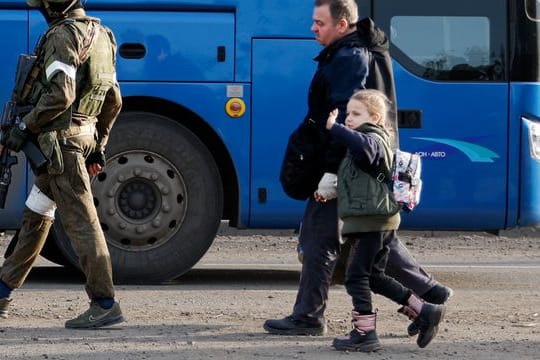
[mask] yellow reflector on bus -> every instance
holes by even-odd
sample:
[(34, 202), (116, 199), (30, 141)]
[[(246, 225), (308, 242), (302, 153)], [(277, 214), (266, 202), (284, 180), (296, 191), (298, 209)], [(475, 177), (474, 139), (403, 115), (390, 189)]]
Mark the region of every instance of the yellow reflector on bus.
[(231, 117), (236, 118), (240, 117), (245, 113), (246, 107), (245, 103), (242, 99), (238, 98), (232, 98), (227, 101), (227, 102), (225, 106), (226, 113)]

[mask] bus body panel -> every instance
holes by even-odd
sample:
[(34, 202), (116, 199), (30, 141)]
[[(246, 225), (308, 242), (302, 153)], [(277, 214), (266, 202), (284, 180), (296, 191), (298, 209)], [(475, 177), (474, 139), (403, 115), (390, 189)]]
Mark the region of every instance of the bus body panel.
[[(148, 13), (138, 12), (111, 12), (95, 11), (88, 14), (98, 17), (114, 32), (118, 46), (117, 75), (119, 81), (190, 81), (221, 81), (232, 82), (234, 77), (234, 18), (232, 13), (198, 13), (186, 12), (174, 13), (154, 12), (150, 17)], [(30, 43), (34, 45), (47, 26), (38, 12), (30, 12)], [(223, 60), (218, 59), (218, 51), (223, 51)], [(132, 54), (133, 58), (126, 58), (121, 55), (125, 53)]]
[[(128, 82), (122, 84), (122, 94), (124, 98), (137, 97), (144, 97), (150, 93), (155, 97), (176, 104), (181, 104), (200, 118), (206, 121), (225, 144), (233, 160), (239, 183), (240, 194), (241, 224), (248, 224), (249, 216), (249, 199), (250, 169), (249, 165), (250, 157), (250, 114), (251, 102), (250, 98), (251, 88), (247, 85), (242, 85), (244, 95), (243, 99), (246, 103), (247, 112), (242, 118), (230, 118), (224, 111), (227, 100), (227, 84), (197, 83), (152, 83)], [(212, 107), (201, 101), (202, 99), (215, 104), (223, 104), (219, 107)], [(183, 119), (172, 119), (181, 122)], [(245, 139), (239, 142), (238, 139)]]
[(3, 50), (0, 53), (0, 60), (2, 65), (0, 68), (0, 79), (2, 79), (2, 86), (0, 86), (0, 101), (7, 101), (11, 96), (15, 75), (16, 67), (19, 54), (28, 52), (28, 35), (27, 31), (28, 23), (28, 12), (20, 10), (4, 10), (0, 9), (0, 29), (5, 34), (10, 34), (0, 38), (0, 45)]
[[(312, 40), (274, 39), (254, 39), (253, 44), (253, 103), (252, 126), (252, 164), (251, 215), (249, 225), (253, 227), (297, 227), (305, 204), (301, 201), (291, 201), (283, 191), (279, 182), (279, 173), (288, 136), (305, 117), (307, 110), (307, 93), (312, 75), (316, 67), (316, 62), (312, 60), (322, 47)], [(282, 134), (282, 136), (270, 136), (275, 133)]]
[[(403, 216), (403, 227), (414, 228), (428, 228), (436, 223), (438, 228), (448, 228), (475, 229), (480, 223), (486, 229), (504, 228), (506, 217), (506, 201), (505, 190), (507, 186), (506, 172), (507, 156), (507, 117), (508, 109), (507, 100), (508, 88), (507, 84), (457, 83), (447, 83), (433, 82), (418, 78), (405, 70), (400, 64), (394, 63), (398, 104), (399, 109), (419, 109), (422, 117), (421, 129), (400, 129), (400, 148), (410, 152), (421, 154), (423, 163), (422, 169), (423, 185), (421, 202), (412, 214)], [(477, 99), (490, 99), (490, 101), (481, 101)]]
[[(98, 14), (101, 9), (121, 10), (126, 9), (150, 11), (172, 11), (177, 13), (195, 11), (204, 12), (235, 12), (235, 29), (236, 33), (234, 53), (229, 54), (234, 57), (236, 62), (234, 71), (235, 81), (244, 82), (251, 81), (251, 38), (264, 37), (293, 38), (313, 38), (310, 29), (311, 24), (312, 2), (294, 2), (293, 9), (290, 0), (275, 0), (271, 1), (263, 0), (223, 0), (219, 1), (211, 0), (194, 1), (190, 0), (163, 0), (151, 1), (141, 0), (137, 1), (123, 0), (117, 1), (95, 0), (87, 4), (89, 14)], [(207, 40), (216, 36), (216, 32), (210, 32), (200, 46), (206, 45)], [(189, 37), (193, 27), (187, 29), (180, 29)], [(188, 54), (191, 48), (180, 50), (184, 54)], [(107, 24), (113, 24), (116, 20), (112, 17)], [(130, 17), (129, 11), (125, 16)]]
[[(140, 58), (130, 58), (118, 57), (118, 81), (233, 81), (234, 61), (234, 17), (232, 13), (163, 12), (153, 12), (151, 16), (144, 12), (131, 12), (127, 13), (95, 11), (91, 14), (101, 19), (104, 24), (109, 24), (116, 37), (120, 53), (132, 43), (132, 47), (141, 46), (147, 51), (147, 55)], [(222, 58), (218, 59), (220, 50)]]

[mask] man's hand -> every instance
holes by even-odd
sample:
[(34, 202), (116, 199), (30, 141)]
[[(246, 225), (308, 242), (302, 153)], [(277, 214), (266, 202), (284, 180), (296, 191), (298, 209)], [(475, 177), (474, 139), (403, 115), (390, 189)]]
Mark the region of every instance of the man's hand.
[(2, 145), (16, 152), (19, 152), (27, 141), (29, 134), (27, 130), (22, 130), (18, 125), (13, 126), (7, 131), (2, 139)]
[(94, 176), (101, 172), (105, 166), (106, 159), (103, 151), (98, 151), (91, 153), (87, 158), (85, 162), (87, 167), (88, 172), (90, 176)]
[(332, 173), (325, 173), (321, 179), (318, 185), (318, 189), (316, 191), (314, 195), (316, 201), (324, 202), (324, 201), (333, 199), (337, 197), (337, 175)]

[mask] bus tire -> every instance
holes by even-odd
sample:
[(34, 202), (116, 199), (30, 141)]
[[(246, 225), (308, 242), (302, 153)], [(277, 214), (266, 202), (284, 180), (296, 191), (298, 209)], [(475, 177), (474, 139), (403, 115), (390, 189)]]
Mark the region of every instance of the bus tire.
[[(66, 258), (60, 250), (57, 245), (54, 234), (54, 231), (50, 231), (48, 235), (47, 239), (43, 247), (40, 252), (40, 255), (46, 259), (57, 264), (62, 265), (67, 267), (71, 267), (71, 263)], [(18, 242), (19, 232), (20, 234), (20, 229), (17, 229), (11, 239), (6, 249), (4, 254), (4, 258), (9, 257), (13, 252)]]
[[(223, 208), (223, 192), (220, 174), (212, 156), (206, 147), (190, 130), (168, 118), (156, 114), (141, 112), (127, 112), (121, 114), (111, 133), (106, 151), (107, 161), (104, 171), (92, 179), (92, 189), (95, 203), (111, 256), (115, 283), (157, 283), (173, 279), (187, 272), (199, 261), (212, 244), (220, 224)], [(54, 227), (58, 246), (73, 265), (80, 268), (77, 258), (61, 225), (60, 221), (56, 221)]]
[(73, 266), (70, 260), (64, 256), (63, 251), (59, 250), (58, 243), (56, 240), (56, 234), (54, 230), (50, 231), (46, 241), (40, 253), (41, 256), (50, 261), (63, 266), (72, 268)]

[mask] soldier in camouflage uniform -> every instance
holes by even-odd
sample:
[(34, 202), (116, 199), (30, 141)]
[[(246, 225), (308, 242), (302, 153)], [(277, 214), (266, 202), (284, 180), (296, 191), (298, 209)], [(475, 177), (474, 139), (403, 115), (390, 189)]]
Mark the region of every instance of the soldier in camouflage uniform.
[(19, 125), (11, 128), (2, 140), (1, 153), (3, 146), (19, 152), (30, 136), (35, 137), (48, 160), (47, 169), (36, 174), (35, 183), (26, 202), (18, 242), (13, 253), (5, 260), (0, 273), (0, 317), (6, 317), (12, 289), (18, 288), (22, 285), (45, 242), (54, 218), (56, 209), (86, 276), (86, 291), (90, 299), (90, 308), (79, 316), (65, 323), (66, 328), (95, 328), (112, 325), (124, 321), (119, 304), (115, 300), (110, 256), (93, 201), (89, 178), (100, 172), (106, 164), (104, 152), (110, 130), (121, 109), (121, 96), (116, 77), (116, 43), (112, 32), (97, 20), (86, 15), (80, 0), (26, 0), (29, 6), (38, 8), (50, 25), (36, 49), (38, 70), (29, 89), (24, 96), (24, 102), (33, 105), (33, 109), (23, 117)]

